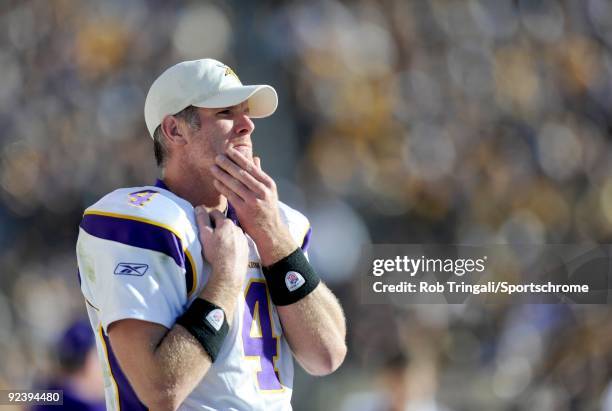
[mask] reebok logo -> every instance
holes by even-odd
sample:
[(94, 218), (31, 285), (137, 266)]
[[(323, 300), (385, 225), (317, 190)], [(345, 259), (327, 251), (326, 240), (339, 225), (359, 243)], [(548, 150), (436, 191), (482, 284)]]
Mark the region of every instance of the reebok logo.
[(147, 264), (137, 263), (119, 263), (115, 269), (114, 274), (119, 275), (123, 275), (142, 276), (145, 274), (149, 267)]

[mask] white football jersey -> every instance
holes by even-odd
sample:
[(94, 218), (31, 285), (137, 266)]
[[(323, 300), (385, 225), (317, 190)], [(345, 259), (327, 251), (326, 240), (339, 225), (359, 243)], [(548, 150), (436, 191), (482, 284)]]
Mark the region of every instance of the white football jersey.
[[(138, 399), (113, 354), (106, 331), (111, 322), (129, 318), (148, 321), (172, 328), (176, 320), (199, 294), (208, 280), (211, 269), (202, 257), (194, 210), (190, 203), (168, 191), (162, 181), (153, 186), (118, 189), (104, 197), (85, 211), (80, 227), (77, 248), (79, 277), (91, 324), (95, 332), (99, 357), (103, 368), (107, 409), (124, 411), (147, 409)], [(291, 351), (283, 334), (276, 308), (271, 302), (255, 243), (247, 236), (250, 250), (249, 265), (242, 293), (239, 297), (229, 333), (214, 364), (179, 409), (187, 410), (290, 410), (293, 379), (293, 360)], [(295, 240), (305, 251), (310, 237), (310, 226), (306, 216), (279, 202), (281, 215)], [(235, 213), (230, 205), (227, 216), (236, 221)]]

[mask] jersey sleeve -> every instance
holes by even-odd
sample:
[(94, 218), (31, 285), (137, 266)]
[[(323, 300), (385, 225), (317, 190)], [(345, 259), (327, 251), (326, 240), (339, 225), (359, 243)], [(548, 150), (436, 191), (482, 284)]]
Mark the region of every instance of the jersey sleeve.
[(303, 252), (307, 255), (307, 253), (312, 233), (312, 228), (308, 219), (308, 218), (298, 211), (290, 207), (283, 203), (279, 203), (279, 208), (281, 212), (281, 217), (282, 219), (288, 227), (291, 234), (294, 240), (301, 248)]
[(190, 261), (186, 256), (180, 236), (171, 228), (152, 220), (131, 215), (125, 215), (100, 211), (87, 211), (80, 225), (77, 252), (82, 291), (88, 303), (96, 310), (105, 332), (109, 324), (122, 319), (137, 319), (155, 323), (171, 328), (177, 318), (184, 310), (186, 302), (186, 273), (190, 268)]

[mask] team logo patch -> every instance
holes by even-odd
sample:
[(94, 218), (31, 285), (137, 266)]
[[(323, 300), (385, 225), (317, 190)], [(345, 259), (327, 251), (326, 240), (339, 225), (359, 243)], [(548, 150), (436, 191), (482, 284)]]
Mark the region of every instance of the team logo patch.
[(211, 326), (218, 332), (223, 324), (224, 318), (224, 314), (222, 310), (217, 308), (210, 311), (206, 317), (206, 319)]
[(286, 275), (285, 278), (285, 282), (287, 287), (290, 292), (294, 291), (302, 286), (305, 282), (305, 280), (301, 274), (297, 272), (293, 271), (289, 271)]
[(139, 192), (130, 193), (128, 196), (128, 201), (130, 205), (141, 207), (151, 200), (158, 192), (150, 190), (137, 191)]
[(145, 274), (149, 267), (147, 264), (137, 263), (119, 263), (115, 269), (114, 274), (119, 275), (123, 275), (142, 276)]

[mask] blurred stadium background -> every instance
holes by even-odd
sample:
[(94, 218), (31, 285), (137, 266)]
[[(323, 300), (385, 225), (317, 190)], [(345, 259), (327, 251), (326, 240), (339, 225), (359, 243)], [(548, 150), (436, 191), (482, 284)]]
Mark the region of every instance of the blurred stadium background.
[(64, 326), (85, 313), (77, 282), (74, 246), (82, 210), (102, 195), (118, 187), (151, 183), (156, 177), (152, 146), (143, 121), (143, 100), (151, 82), (165, 67), (184, 59), (215, 57), (232, 66), (244, 82), (273, 84), (280, 93), (280, 109), (272, 118), (258, 121), (254, 141), (263, 165), (279, 183), (281, 199), (309, 215), (314, 229), (311, 258), (342, 301), (349, 321), (349, 357), (340, 371), (324, 380), (297, 374), (293, 403), (296, 411), (315, 410), (612, 410), (612, 316), (608, 306), (369, 306), (360, 304), (357, 260), (361, 243), (609, 242), (612, 237), (612, 3), (608, 0), (515, 0), (415, 1), (393, 0), (312, 1), (8, 0), (0, 2), (0, 387), (29, 388), (57, 366), (52, 349)]

